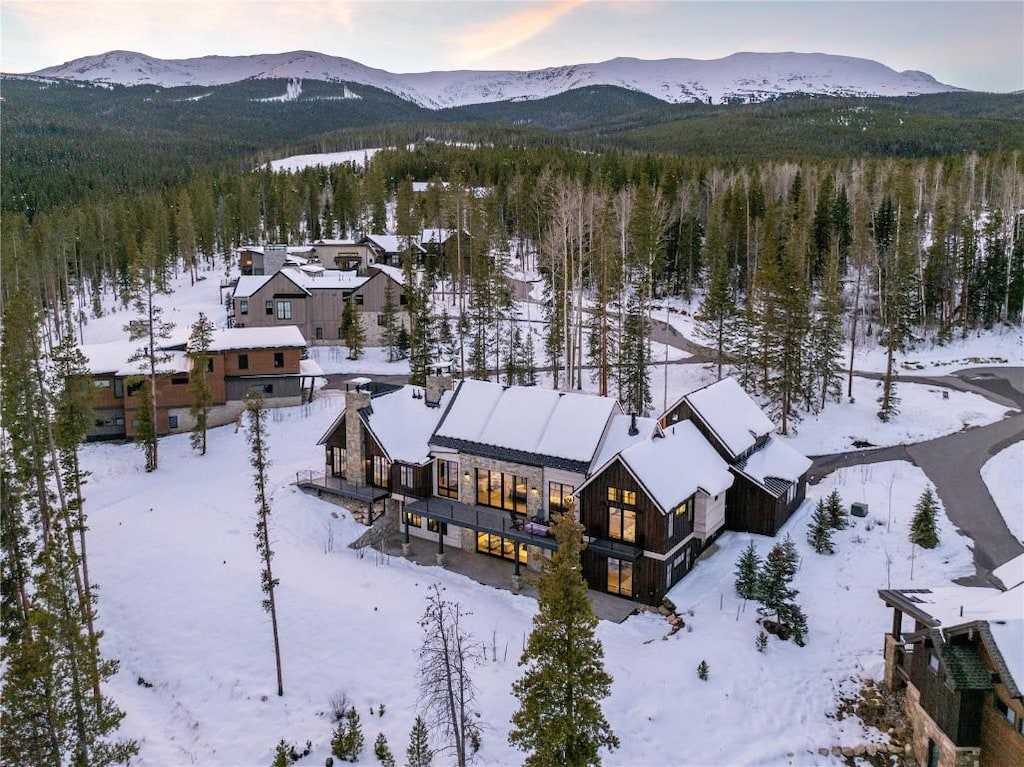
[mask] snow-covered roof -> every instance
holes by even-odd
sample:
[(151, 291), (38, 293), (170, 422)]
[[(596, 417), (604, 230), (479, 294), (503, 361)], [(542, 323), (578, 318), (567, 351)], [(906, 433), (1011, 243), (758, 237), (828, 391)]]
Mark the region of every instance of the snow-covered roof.
[[(1024, 554), (1021, 554), (1005, 563), (993, 571), (992, 574), (1002, 585), (1005, 589), (1011, 589), (1023, 583), (1024, 583)], [(1023, 685), (1024, 679), (1020, 679)]]
[(423, 250), (420, 245), (416, 236), (410, 237), (394, 235), (368, 234), (364, 239), (372, 242), (378, 246), (386, 253), (400, 253), (405, 250), (407, 243), (414, 249)]
[(324, 371), (316, 360), (310, 359), (300, 359), (300, 374), (304, 376), (324, 376)]
[(437, 228), (422, 229), (420, 238), (421, 244), (432, 243), (443, 243), (454, 234), (455, 229)]
[(596, 453), (610, 417), (622, 411), (614, 399), (592, 395), (560, 392), (536, 387), (507, 387), (486, 381), (464, 380), (459, 386), (451, 406), (433, 437), (491, 446), (528, 454), (585, 463), (588, 468)]
[(743, 472), (761, 484), (769, 477), (795, 482), (810, 468), (812, 461), (781, 440), (770, 437), (767, 443), (747, 458), (743, 467)]
[(320, 246), (353, 246), (359, 243), (354, 239), (321, 239), (313, 242), (313, 247)]
[[(1024, 688), (1024, 618), (1014, 618), (989, 620), (988, 624), (989, 630), (1003, 660), (1018, 689)], [(1020, 593), (1017, 598), (1024, 598)]]
[(728, 377), (684, 396), (691, 407), (718, 437), (727, 449), (736, 456), (753, 446), (757, 438), (772, 433), (774, 425), (757, 404), (740, 386), (734, 378)]
[(398, 284), (404, 286), (405, 284), (405, 274), (403, 269), (378, 263), (369, 265), (369, 269), (381, 272), (389, 277)]
[(391, 460), (414, 464), (421, 464), (429, 460), (429, 440), (453, 395), (450, 390), (444, 392), (438, 407), (428, 407), (423, 396), (424, 392), (421, 387), (406, 385), (401, 388), (373, 399), (370, 407), (363, 416), (369, 428)]
[(685, 420), (666, 429), (663, 436), (656, 436), (633, 445), (622, 451), (619, 457), (662, 510), (667, 512), (694, 494), (699, 489), (712, 496), (722, 493), (733, 484), (734, 477), (726, 463), (691, 422)]
[(617, 454), (623, 450), (638, 442), (649, 439), (658, 431), (658, 420), (653, 418), (635, 417), (635, 423), (637, 432), (634, 436), (629, 433), (635, 416), (624, 414), (616, 414), (610, 421), (599, 450), (591, 465), (591, 473), (602, 467)]
[[(286, 254), (297, 255), (304, 255), (313, 252), (313, 245), (303, 245), (299, 246), (286, 246)], [(262, 254), (265, 254), (265, 246), (249, 245), (238, 247), (239, 252), (245, 251)]]
[[(368, 278), (358, 276), (355, 271), (329, 270), (313, 265), (299, 267), (284, 267), (277, 274), (283, 276), (307, 293), (313, 290), (328, 289), (354, 290), (366, 282)], [(249, 298), (257, 292), (276, 275), (263, 275), (261, 276), (240, 276), (232, 295), (236, 298)]]
[(290, 254), (286, 256), (285, 260), (285, 264), (302, 267), (308, 263), (309, 263), (308, 259), (297, 255)]
[(221, 351), (241, 349), (278, 348), (306, 347), (306, 343), (302, 334), (295, 325), (284, 325), (272, 327), (252, 327), (221, 329), (213, 331), (210, 351)]
[[(142, 374), (138, 362), (128, 362), (129, 358), (146, 345), (144, 338), (136, 341), (123, 340), (105, 343), (81, 345), (80, 349), (87, 360), (86, 367), (91, 374), (98, 375), (108, 374), (123, 377)], [(186, 355), (180, 351), (166, 351), (161, 349), (158, 354), (169, 359), (158, 365), (158, 373), (172, 373), (189, 372), (189, 363)]]
[(246, 298), (250, 297), (266, 284), (274, 275), (266, 275), (252, 276), (244, 275), (239, 277), (236, 285), (232, 293), (233, 297), (238, 298)]

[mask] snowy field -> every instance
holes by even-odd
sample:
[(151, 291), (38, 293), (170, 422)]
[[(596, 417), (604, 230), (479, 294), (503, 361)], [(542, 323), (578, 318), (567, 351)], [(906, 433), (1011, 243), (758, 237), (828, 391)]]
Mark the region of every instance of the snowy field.
[[(795, 425), (796, 433), (787, 438), (792, 446), (808, 455), (819, 455), (857, 450), (856, 442), (863, 442), (863, 448), (889, 446), (923, 441), (959, 431), (963, 428), (988, 424), (1002, 419), (1009, 409), (979, 395), (920, 384), (898, 383), (897, 395), (900, 399), (900, 413), (886, 424), (877, 419), (878, 399), (881, 394), (881, 381), (854, 377), (854, 405), (845, 399), (838, 403), (832, 402), (817, 416), (807, 415)], [(949, 400), (943, 400), (943, 391), (949, 391)]]
[(1011, 533), (1015, 538), (1024, 543), (1024, 441), (1019, 441), (1004, 449), (988, 461), (982, 468), (982, 477), (993, 499), (1000, 511)]
[[(895, 354), (895, 369), (905, 374), (928, 375), (945, 375), (968, 367), (989, 366), (1024, 366), (1024, 331), (1019, 327), (1000, 326), (990, 331), (973, 331), (966, 339), (958, 337), (942, 346), (929, 339), (919, 342), (913, 350)], [(855, 370), (871, 372), (884, 372), (886, 367), (886, 350), (869, 338), (865, 345), (858, 345), (854, 359)], [(849, 360), (849, 343), (844, 351), (844, 359)]]
[(409, 375), (409, 359), (389, 362), (386, 347), (365, 347), (359, 360), (348, 360), (348, 348), (344, 346), (310, 346), (308, 350), (310, 358), (317, 362), (325, 374), (344, 374)]
[[(363, 712), (367, 748), (362, 761), (373, 763), (370, 745), (382, 730), (396, 755), (403, 753), (416, 707), (416, 653), (425, 588), (435, 581), (473, 611), (470, 628), (498, 651), (476, 671), (484, 731), (481, 764), (519, 764), (523, 756), (506, 745), (517, 657), (537, 606), (532, 599), (482, 586), (446, 570), (355, 553), (345, 545), (364, 530), (342, 509), (294, 489), (295, 471), (320, 467), (324, 456), (315, 441), (342, 407), (343, 397), (334, 394), (303, 407), (272, 411), (270, 424), (272, 519), (286, 696), (274, 695), (273, 651), (268, 618), (260, 609), (259, 564), (252, 535), (255, 521), (245, 435), (231, 426), (211, 430), (208, 456), (193, 455), (186, 434), (162, 439), (159, 471), (145, 475), (141, 453), (133, 446), (105, 444), (84, 447), (92, 570), (98, 583), (105, 653), (122, 661), (110, 689), (127, 712), (123, 732), (141, 741), (140, 765), (269, 765), (276, 740), (313, 741), (313, 753), (302, 763), (323, 764), (332, 728), (325, 713), (329, 695), (344, 689)], [(693, 628), (661, 642), (669, 627), (658, 615), (642, 614), (621, 625), (600, 623), (608, 669), (616, 680), (605, 712), (624, 745), (604, 761), (609, 765), (666, 764), (821, 764), (817, 746), (864, 741), (857, 722), (829, 720), (836, 690), (851, 676), (880, 676), (880, 643), (890, 619), (874, 591), (880, 587), (940, 584), (971, 571), (970, 552), (943, 517), (941, 549), (912, 556), (906, 534), (913, 505), (927, 480), (910, 464), (893, 463), (843, 470), (809, 491), (815, 497), (837, 486), (846, 501), (865, 500), (871, 504), (871, 522), (839, 534), (839, 554), (828, 557), (811, 554), (804, 541), (809, 504), (788, 523), (804, 559), (796, 581), (812, 627), (806, 649), (772, 639), (766, 655), (755, 652), (754, 609), (743, 610), (732, 590), (734, 560), (751, 535), (725, 534), (716, 553), (701, 563), (671, 594)], [(702, 659), (711, 665), (710, 681), (701, 683), (694, 670)], [(734, 738), (735, 721), (744, 721), (746, 738)], [(368, 716), (368, 708), (385, 704), (385, 716)], [(763, 554), (772, 540), (753, 536)], [(678, 732), (689, 733), (681, 752)]]
[(363, 167), (381, 148), (371, 148), (324, 153), (296, 155), (271, 161), (270, 166), (273, 171), (280, 171), (297, 172), (309, 167), (340, 165), (346, 163), (351, 163), (357, 167)]

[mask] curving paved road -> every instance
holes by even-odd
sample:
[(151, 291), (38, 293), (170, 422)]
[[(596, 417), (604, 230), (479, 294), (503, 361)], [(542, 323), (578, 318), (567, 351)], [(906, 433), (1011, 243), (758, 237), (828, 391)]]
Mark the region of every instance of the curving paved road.
[[(967, 585), (987, 584), (984, 577), (1001, 564), (1024, 552), (1024, 548), (1009, 531), (981, 476), (981, 467), (993, 456), (1008, 446), (1024, 438), (1024, 413), (1020, 413), (986, 426), (976, 427), (920, 443), (815, 457), (809, 476), (811, 484), (820, 481), (825, 475), (842, 467), (893, 460), (906, 460), (920, 467), (934, 485), (950, 519), (975, 542), (973, 550), (977, 576), (961, 581)], [(1000, 404), (1024, 410), (1024, 368), (973, 368), (959, 371), (949, 376), (901, 376), (899, 380), (926, 383), (980, 394)], [(875, 378), (877, 374), (863, 374)]]

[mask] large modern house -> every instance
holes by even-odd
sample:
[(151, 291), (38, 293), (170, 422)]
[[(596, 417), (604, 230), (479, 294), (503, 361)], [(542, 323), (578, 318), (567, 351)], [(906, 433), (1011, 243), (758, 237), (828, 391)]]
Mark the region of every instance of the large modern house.
[(684, 396), (666, 411), (660, 420), (665, 429), (680, 421), (690, 421), (728, 464), (735, 478), (726, 500), (726, 525), (729, 529), (773, 536), (801, 504), (806, 494), (806, 474), (812, 464), (810, 460), (773, 435), (775, 425), (733, 378), (726, 378)]
[[(312, 391), (313, 379), (321, 373), (315, 362), (301, 359), (307, 345), (295, 327), (257, 329), (230, 329), (214, 331), (207, 374), (213, 397), (208, 423), (212, 426), (233, 422), (243, 410), (245, 394), (252, 388), (257, 388), (264, 394), (267, 407), (279, 407), (300, 404), (307, 388)], [(128, 361), (143, 342), (119, 341), (82, 346), (95, 389), (93, 404), (95, 424), (86, 437), (91, 440), (132, 438), (138, 429), (138, 413), (145, 383), (138, 363)], [(185, 343), (168, 343), (161, 348), (156, 398), (157, 434), (162, 435), (188, 431), (192, 428), (190, 381), (191, 371)]]
[(561, 514), (572, 513), (583, 523), (586, 540), (584, 575), (592, 588), (654, 605), (688, 572), (699, 553), (728, 525), (728, 493), (739, 475), (691, 420), (660, 426), (657, 420), (627, 415), (613, 398), (465, 379), (451, 391), (451, 378), (431, 376), (426, 387), (376, 385), (364, 378), (346, 395), (346, 407), (318, 442), (325, 447), (325, 472), (312, 472), (299, 483), (316, 493), (356, 501), (357, 516), (369, 523), (389, 511), (399, 518), (403, 536), (435, 540), (440, 562), (447, 546), (509, 560), (517, 577), (523, 565), (536, 570), (555, 547), (549, 524)]
[(893, 611), (892, 629), (885, 637), (885, 684), (890, 690), (904, 692), (906, 713), (912, 725), (912, 753), (919, 763), (931, 767), (1001, 767), (1024, 764), (1024, 554), (995, 570), (1001, 589), (952, 587), (881, 590), (878, 595)]
[(370, 277), (360, 276), (356, 272), (326, 269), (314, 263), (297, 267), (285, 267), (270, 275), (240, 277), (231, 295), (228, 313), (229, 324), (236, 328), (297, 327), (308, 345), (338, 344), (342, 342), (341, 317), (346, 301), (353, 301), (365, 333), (365, 345), (382, 346), (384, 329), (382, 313), (390, 288), (398, 322), (409, 328), (411, 323), (407, 308), (408, 298), (404, 286), (404, 276), (400, 269), (377, 263), (370, 267)]

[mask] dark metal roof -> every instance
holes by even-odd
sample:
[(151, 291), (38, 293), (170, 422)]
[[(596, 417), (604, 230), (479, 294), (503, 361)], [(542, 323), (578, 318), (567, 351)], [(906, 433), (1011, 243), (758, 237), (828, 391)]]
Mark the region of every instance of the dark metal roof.
[(774, 477), (765, 477), (764, 481), (760, 481), (746, 473), (745, 468), (750, 458), (769, 443), (767, 437), (761, 438), (759, 437), (752, 448), (744, 455), (731, 463), (731, 467), (755, 484), (761, 487), (778, 499), (786, 494), (794, 482)]
[(931, 594), (930, 589), (902, 589), (898, 590), (887, 589), (877, 591), (880, 597), (888, 606), (896, 608), (918, 620), (929, 628), (938, 626), (939, 622), (924, 609), (920, 601), (914, 599), (913, 594)]
[(480, 443), (457, 438), (437, 435), (436, 430), (430, 441), (430, 445), (449, 448), (472, 455), (526, 465), (559, 469), (582, 474), (586, 474), (589, 469), (589, 462), (544, 455), (536, 453)]

